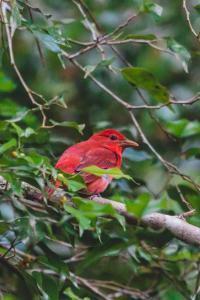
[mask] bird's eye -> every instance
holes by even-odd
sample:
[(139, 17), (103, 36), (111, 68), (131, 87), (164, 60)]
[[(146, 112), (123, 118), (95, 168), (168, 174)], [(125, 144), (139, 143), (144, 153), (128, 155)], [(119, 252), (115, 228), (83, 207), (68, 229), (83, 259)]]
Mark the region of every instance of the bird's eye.
[(110, 139), (113, 140), (117, 140), (117, 136), (114, 135), (110, 135)]

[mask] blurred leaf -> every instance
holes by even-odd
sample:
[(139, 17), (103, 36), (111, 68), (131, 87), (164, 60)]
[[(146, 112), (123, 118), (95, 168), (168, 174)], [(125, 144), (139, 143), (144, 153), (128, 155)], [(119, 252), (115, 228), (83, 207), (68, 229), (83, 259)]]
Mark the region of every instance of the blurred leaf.
[(66, 204), (64, 205), (64, 209), (74, 217), (75, 217), (79, 224), (80, 230), (80, 235), (82, 235), (84, 231), (85, 230), (89, 229), (91, 225), (91, 220), (83, 215), (83, 214), (76, 209)]
[(176, 54), (177, 54), (182, 64), (183, 68), (186, 73), (188, 73), (188, 63), (191, 58), (191, 54), (189, 52), (184, 46), (180, 44), (175, 40), (171, 38), (166, 38), (167, 44), (168, 47)]
[(167, 212), (172, 211), (176, 214), (180, 214), (184, 211), (183, 210), (180, 205), (177, 201), (170, 198), (167, 192), (164, 192), (159, 199), (153, 199), (148, 203), (150, 204), (146, 207), (145, 214), (146, 214), (154, 212)]
[(63, 172), (64, 173), (58, 173), (57, 178), (60, 181), (66, 186), (69, 191), (74, 192), (78, 191), (85, 188), (86, 187), (83, 180), (81, 176), (77, 175), (75, 175), (67, 174)]
[[(8, 224), (6, 223), (4, 223), (0, 222), (0, 235), (6, 232), (9, 228)], [(0, 239), (1, 241), (1, 237)]]
[(45, 47), (51, 51), (55, 53), (60, 53), (61, 51), (61, 49), (57, 41), (50, 35), (46, 33), (33, 30), (34, 31), (32, 31), (36, 38), (38, 38)]
[(182, 300), (183, 298), (182, 294), (178, 291), (175, 289), (171, 287), (169, 288), (171, 289), (167, 289), (167, 290), (164, 294), (164, 296), (162, 292), (161, 296), (163, 300)]
[(9, 98), (4, 98), (6, 99), (1, 99), (0, 112), (1, 116), (6, 117), (12, 117), (12, 116), (16, 117), (16, 114), (20, 113), (24, 115), (24, 108), (19, 106), (15, 101)]
[(98, 66), (106, 67), (111, 65), (115, 60), (115, 57), (110, 57), (112, 58), (106, 59), (101, 60), (98, 64)]
[[(59, 286), (55, 279), (54, 280), (51, 276), (44, 274), (42, 274), (42, 286), (43, 290), (45, 293), (46, 294), (43, 299), (46, 299), (59, 300)], [(46, 295), (48, 295), (48, 298), (46, 298)]]
[(93, 166), (89, 166), (81, 169), (81, 173), (82, 171), (84, 172), (93, 174), (100, 177), (105, 175), (112, 176), (112, 177), (117, 179), (124, 178), (129, 179), (127, 180), (132, 180), (131, 176), (125, 174), (118, 168), (102, 169), (94, 165)]
[(9, 203), (4, 202), (0, 204), (0, 214), (1, 218), (7, 222), (9, 222), (13, 221), (15, 217), (15, 213), (13, 208), (10, 203)]
[(16, 147), (17, 143), (16, 139), (12, 138), (12, 139), (0, 146), (0, 155), (1, 155), (5, 152), (9, 150), (14, 147)]
[(87, 297), (81, 298), (74, 293), (71, 288), (67, 288), (64, 290), (64, 294), (68, 296), (70, 300), (89, 300), (91, 299)]
[(197, 139), (190, 140), (186, 140), (182, 147), (182, 153), (186, 154), (187, 157), (195, 156), (200, 154), (200, 142), (198, 138), (198, 137), (197, 135)]
[(196, 12), (200, 14), (200, 4), (196, 4), (198, 5), (193, 6), (196, 11)]
[[(124, 250), (134, 242), (131, 239), (127, 241), (123, 241), (123, 239), (117, 238), (115, 235), (115, 239), (112, 235), (111, 239), (110, 239), (106, 241), (102, 244), (98, 245), (98, 247), (91, 249), (88, 252), (85, 258), (85, 260), (81, 261), (79, 265), (78, 266), (78, 272), (82, 272), (86, 270), (87, 271), (89, 266), (90, 268), (91, 266), (95, 267), (95, 263), (104, 258), (108, 257), (117, 256)], [(113, 269), (113, 264), (112, 267)]]
[(148, 205), (151, 198), (149, 194), (145, 193), (146, 194), (141, 194), (137, 199), (131, 200), (127, 200), (125, 201), (128, 212), (133, 214), (138, 217), (140, 217), (144, 214), (145, 210)]
[(200, 122), (198, 121), (190, 121), (186, 119), (181, 119), (176, 121), (170, 122), (169, 121), (166, 125), (167, 130), (172, 134), (178, 137), (185, 138), (183, 137), (188, 137), (200, 133)]
[(143, 40), (148, 40), (146, 41), (151, 40), (149, 41), (154, 40), (155, 40), (158, 38), (153, 34), (130, 34), (124, 37), (126, 38), (124, 38), (125, 40), (128, 39)]
[(69, 191), (74, 192), (76, 192), (85, 188), (86, 187), (84, 183), (76, 180), (68, 179), (67, 182), (67, 186), (69, 190)]
[(84, 74), (84, 79), (86, 79), (93, 71), (94, 73), (95, 68), (96, 70), (97, 65), (88, 65), (84, 67), (85, 75)]
[(84, 216), (91, 219), (92, 220), (98, 218), (96, 217), (105, 216), (111, 216), (115, 218), (123, 228), (124, 230), (125, 228), (125, 221), (124, 217), (117, 212), (112, 206), (111, 204), (101, 204), (91, 200), (86, 200), (79, 197), (74, 197), (73, 200), (73, 202), (75, 202), (79, 209), (79, 210), (83, 212)]
[(23, 136), (27, 138), (32, 135), (36, 133), (32, 128), (28, 127), (27, 127), (23, 133), (22, 137)]
[(4, 50), (2, 47), (0, 50), (0, 70), (2, 68), (3, 60)]
[(128, 148), (127, 148), (124, 153), (123, 156), (124, 157), (132, 161), (143, 161), (147, 160), (152, 159), (152, 156), (148, 153), (144, 151), (140, 151)]
[(158, 4), (150, 0), (143, 0), (143, 6), (142, 11), (149, 13), (149, 12), (153, 14), (156, 17), (161, 17), (163, 10), (162, 6), (161, 6)]
[(142, 88), (149, 92), (149, 94), (159, 102), (167, 102), (169, 99), (169, 95), (167, 89), (159, 83), (152, 73), (143, 68), (137, 67), (129, 67), (121, 69), (121, 72), (124, 78), (130, 83), (139, 88)]
[(11, 91), (15, 90), (16, 86), (13, 82), (12, 80), (5, 76), (5, 75), (1, 70), (0, 73), (0, 92), (13, 92)]
[(67, 258), (71, 256), (72, 254), (72, 247), (71, 245), (66, 243), (63, 241), (54, 240), (47, 238), (44, 241), (45, 245), (53, 252), (57, 255), (63, 258)]
[(13, 172), (9, 172), (9, 171), (7, 172), (2, 172), (2, 175), (6, 181), (10, 184), (12, 189), (15, 194), (20, 194), (21, 192), (21, 183), (17, 177)]

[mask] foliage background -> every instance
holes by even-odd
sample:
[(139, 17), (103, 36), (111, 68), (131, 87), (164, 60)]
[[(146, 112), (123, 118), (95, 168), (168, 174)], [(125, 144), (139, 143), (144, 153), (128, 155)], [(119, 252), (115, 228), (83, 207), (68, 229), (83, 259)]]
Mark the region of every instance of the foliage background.
[[(65, 177), (78, 208), (72, 208), (61, 199), (59, 206), (46, 201), (45, 186), (49, 183), (49, 174), (57, 175), (53, 166), (60, 155), (69, 145), (87, 138), (94, 132), (108, 127), (112, 127), (139, 141), (141, 145), (138, 151), (129, 150), (124, 153), (123, 171), (132, 176), (137, 183), (122, 178), (114, 181), (103, 196), (125, 203), (129, 211), (138, 217), (154, 211), (176, 215), (195, 208), (195, 213), (186, 220), (199, 227), (199, 189), (193, 183), (200, 184), (199, 135), (200, 129), (198, 93), (200, 89), (199, 74), (199, 6), (197, 0), (187, 4), (192, 24), (188, 24), (184, 7), (185, 1), (103, 1), (47, 1), (8, 1), (6, 14), (13, 33), (12, 42), (16, 65), (30, 90), (26, 91), (10, 62), (8, 39), (5, 29), (5, 17), (1, 6), (1, 52), (0, 91), (1, 95), (0, 116), (0, 155), (1, 176), (10, 184), (1, 194), (0, 207), (0, 298), (5, 299), (85, 299), (198, 299), (200, 279), (199, 258), (199, 249), (175, 239), (170, 233), (125, 225), (123, 218), (108, 206), (102, 206), (77, 197), (77, 190), (83, 185), (78, 178)], [(156, 153), (152, 153), (148, 143), (144, 143), (127, 110), (90, 79), (91, 74), (131, 105), (165, 106), (159, 109), (145, 107), (132, 110)], [(91, 28), (95, 29), (101, 39), (104, 34), (112, 33), (120, 24), (124, 24), (123, 28), (109, 37), (103, 45), (95, 46), (84, 53), (85, 43), (92, 42)], [(24, 181), (38, 188), (43, 193), (44, 201), (38, 203), (27, 198), (22, 185)], [(174, 164), (191, 179), (191, 184), (178, 174), (171, 174), (157, 153)], [(120, 72), (127, 64), (140, 68), (140, 72), (128, 79), (135, 85), (129, 84), (126, 76), (128, 71)], [(73, 56), (84, 68), (85, 74), (70, 61)], [(116, 45), (108, 45), (107, 40), (122, 42)], [(187, 101), (185, 105), (172, 103), (172, 101)], [(98, 24), (97, 31), (89, 10)], [(67, 60), (63, 52), (74, 55)], [(124, 23), (133, 15), (137, 15), (129, 23)], [(80, 9), (86, 12), (87, 19), (82, 15)], [(142, 98), (135, 87), (141, 88)], [(31, 101), (30, 94), (37, 102)], [(135, 41), (125, 42), (128, 38)], [(108, 218), (108, 214), (116, 219)]]

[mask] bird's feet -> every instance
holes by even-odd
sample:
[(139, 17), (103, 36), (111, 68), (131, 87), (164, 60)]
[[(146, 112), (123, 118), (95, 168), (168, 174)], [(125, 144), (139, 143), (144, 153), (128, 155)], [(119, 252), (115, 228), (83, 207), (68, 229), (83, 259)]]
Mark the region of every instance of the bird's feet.
[(94, 194), (90, 196), (89, 199), (92, 200), (95, 198), (101, 198), (101, 194)]

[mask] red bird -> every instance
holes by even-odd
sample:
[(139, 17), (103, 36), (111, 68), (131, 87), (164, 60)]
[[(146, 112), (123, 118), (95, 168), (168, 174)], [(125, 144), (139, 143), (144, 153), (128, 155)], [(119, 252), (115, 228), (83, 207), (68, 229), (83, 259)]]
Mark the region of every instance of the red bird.
[[(74, 174), (80, 172), (82, 168), (94, 165), (98, 167), (103, 169), (107, 169), (116, 167), (120, 168), (122, 163), (122, 154), (125, 148), (130, 147), (138, 147), (137, 143), (133, 141), (128, 139), (122, 134), (116, 130), (111, 129), (107, 129), (100, 132), (94, 134), (87, 140), (76, 144), (66, 149), (54, 167), (67, 173)], [(83, 172), (79, 174), (83, 177), (83, 178), (87, 188), (87, 193), (91, 195), (100, 193), (104, 191), (112, 181), (112, 176), (105, 175), (101, 177), (91, 174)], [(57, 187), (61, 184), (57, 182), (56, 185)]]

